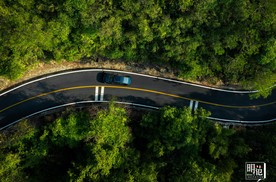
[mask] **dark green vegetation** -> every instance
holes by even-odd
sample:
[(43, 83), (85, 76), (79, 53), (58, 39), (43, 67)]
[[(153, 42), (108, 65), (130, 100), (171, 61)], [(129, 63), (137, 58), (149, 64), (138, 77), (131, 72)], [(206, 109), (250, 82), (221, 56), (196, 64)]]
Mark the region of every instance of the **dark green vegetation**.
[(269, 179), (276, 179), (275, 166), (276, 159), (275, 125), (269, 129), (259, 131), (257, 136), (254, 130), (247, 132), (236, 132), (232, 129), (225, 129), (205, 118), (209, 114), (203, 110), (199, 110), (194, 114), (187, 108), (178, 109), (171, 107), (166, 107), (157, 112), (151, 112), (141, 115), (141, 111), (135, 114), (115, 105), (111, 104), (108, 109), (103, 109), (93, 115), (88, 112), (74, 112), (70, 114), (65, 114), (54, 122), (36, 128), (26, 122), (19, 123), (17, 130), (10, 135), (0, 134), (0, 177), (1, 181), (143, 181), (226, 181), (235, 180), (244, 181), (244, 161), (264, 161), (268, 163)]
[(249, 147), (250, 145), (251, 151), (241, 159), (238, 163), (239, 168), (237, 168), (234, 175), (233, 176), (234, 180), (232, 181), (245, 181), (240, 179), (245, 176), (244, 175), (244, 171), (243, 166), (245, 162), (252, 161), (257, 161), (266, 162), (267, 164), (267, 181), (271, 182), (276, 181), (276, 123), (272, 123), (274, 124), (264, 126), (260, 126), (253, 128), (248, 128), (247, 130), (239, 132), (239, 137), (244, 139)]
[(276, 5), (274, 0), (223, 0), (219, 1), (211, 0), (194, 1), (156, 0), (134, 1), (124, 0), (25, 0), (0, 0), (0, 75), (4, 75), (14, 79), (20, 77), (30, 66), (38, 61), (51, 59), (58, 60), (65, 59), (69, 61), (89, 57), (106, 57), (112, 59), (120, 59), (139, 62), (144, 61), (165, 66), (169, 64), (178, 69), (179, 77), (194, 79), (203, 79), (216, 82), (219, 78), (226, 83), (239, 83), (255, 89), (260, 89), (265, 97), (269, 93), (265, 89), (274, 84), (276, 79), (276, 13)]

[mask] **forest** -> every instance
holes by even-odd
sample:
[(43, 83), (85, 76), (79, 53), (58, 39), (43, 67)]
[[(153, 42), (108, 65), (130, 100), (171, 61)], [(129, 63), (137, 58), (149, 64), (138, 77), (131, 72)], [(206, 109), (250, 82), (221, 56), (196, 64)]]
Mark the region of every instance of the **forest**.
[(272, 89), (266, 89), (273, 86), (276, 80), (276, 5), (274, 0), (204, 0), (200, 1), (190, 0), (90, 0), (0, 0), (0, 75), (12, 79), (20, 78), (25, 72), (38, 62), (46, 62), (50, 60), (63, 60), (72, 61), (87, 58), (95, 59), (99, 57), (135, 62), (145, 62), (164, 66), (169, 65), (177, 69), (177, 76), (184, 79), (205, 80), (213, 83), (221, 80), (225, 85), (235, 83), (247, 88), (260, 90), (260, 95), (266, 97)]
[[(276, 81), (276, 5), (275, 0), (148, 0), (0, 0), (0, 76), (13, 80), (20, 78), (37, 63), (63, 60), (70, 61), (103, 58), (128, 62), (149, 63), (164, 66), (170, 66), (177, 70), (177, 77), (185, 79), (203, 81), (214, 83), (221, 81), (225, 84), (238, 84), (247, 89), (259, 89), (258, 94), (267, 97)], [(259, 161), (267, 163), (269, 181), (276, 181), (276, 124), (254, 128), (226, 128), (207, 119), (210, 113), (200, 108), (193, 114), (189, 108), (164, 107), (158, 111), (144, 111), (136, 113), (113, 103), (106, 108), (101, 108), (97, 112), (79, 111), (66, 112), (57, 118), (39, 125), (27, 120), (19, 123), (12, 129), (0, 133), (0, 181), (8, 182), (39, 181), (162, 181), (244, 181), (244, 164), (248, 161)]]
[(218, 124), (210, 121), (205, 117), (211, 114), (200, 108), (193, 115), (189, 108), (176, 108), (167, 106), (157, 111), (144, 111), (126, 108), (112, 103), (105, 107), (98, 108), (96, 112), (67, 110), (53, 122), (46, 121), (39, 124), (26, 121), (19, 123), (7, 133), (1, 131), (0, 138), (0, 178), (2, 182), (19, 181), (112, 181), (196, 181), (218, 181), (244, 181), (244, 164), (248, 161), (261, 161), (267, 163), (267, 175), (270, 181), (276, 181), (276, 160), (275, 155), (276, 151), (275, 124), (254, 129), (241, 129), (225, 128)]

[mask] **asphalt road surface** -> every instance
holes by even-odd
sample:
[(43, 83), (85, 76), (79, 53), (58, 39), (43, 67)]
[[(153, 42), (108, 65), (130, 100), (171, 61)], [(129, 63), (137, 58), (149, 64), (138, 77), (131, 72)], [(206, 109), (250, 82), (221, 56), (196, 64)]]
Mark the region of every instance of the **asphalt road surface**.
[[(105, 84), (100, 82), (101, 69), (91, 69), (89, 70), (79, 70), (43, 77), (38, 80), (29, 81), (10, 90), (0, 93), (0, 130), (12, 124), (21, 120), (21, 119), (42, 111), (69, 103), (73, 103), (87, 101), (95, 102), (108, 101), (113, 97), (118, 101), (145, 105), (149, 106), (160, 107), (167, 105), (177, 106), (179, 107), (186, 106), (194, 110), (202, 107), (212, 113), (210, 118), (221, 121), (238, 123), (253, 124), (276, 121), (276, 90), (274, 89), (271, 96), (265, 99), (260, 99), (250, 100), (248, 92), (236, 92), (219, 90), (181, 82), (131, 73), (115, 73), (121, 75), (128, 75), (132, 77), (132, 84), (129, 86), (125, 86)], [(107, 72), (114, 72), (110, 70), (104, 70)]]

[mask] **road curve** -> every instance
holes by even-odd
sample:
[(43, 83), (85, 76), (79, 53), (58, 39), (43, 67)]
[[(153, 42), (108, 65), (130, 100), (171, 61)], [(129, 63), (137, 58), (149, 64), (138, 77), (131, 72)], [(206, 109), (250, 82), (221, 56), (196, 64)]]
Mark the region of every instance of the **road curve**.
[(51, 75), (27, 82), (4, 92), (0, 93), (0, 129), (4, 128), (12, 123), (28, 116), (31, 116), (42, 111), (60, 106), (65, 106), (69, 103), (84, 102), (96, 102), (109, 101), (114, 95), (119, 102), (140, 104), (156, 108), (168, 105), (179, 106), (177, 107), (187, 106), (194, 110), (201, 107), (212, 112), (210, 118), (214, 120), (238, 123), (253, 124), (276, 121), (276, 93), (275, 88), (267, 99), (262, 99), (250, 100), (248, 95), (252, 91), (235, 91), (218, 89), (179, 81), (134, 73), (112, 70), (104, 70), (106, 72), (114, 72), (123, 75), (130, 75), (132, 78), (132, 85), (127, 87), (121, 86), (104, 84), (98, 81), (97, 77), (103, 70), (101, 69), (85, 69), (66, 72)]

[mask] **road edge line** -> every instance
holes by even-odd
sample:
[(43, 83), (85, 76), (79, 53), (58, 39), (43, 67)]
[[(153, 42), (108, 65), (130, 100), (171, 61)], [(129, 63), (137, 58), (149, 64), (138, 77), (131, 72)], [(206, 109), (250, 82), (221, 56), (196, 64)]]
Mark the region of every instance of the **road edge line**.
[[(0, 127), (0, 131), (9, 127), (23, 120), (33, 116), (41, 113), (59, 108), (80, 104), (93, 103), (107, 103), (111, 101), (77, 101), (79, 102), (74, 102), (60, 105), (56, 106), (41, 110), (24, 117), (9, 124), (1, 128)], [(232, 123), (246, 124), (250, 124), (254, 125), (258, 124), (267, 123), (271, 122), (276, 121), (276, 118), (268, 120), (258, 121), (250, 121), (232, 120), (219, 118), (211, 117), (205, 117), (207, 118), (214, 121), (220, 121)], [(140, 104), (127, 102), (113, 101), (114, 103), (121, 104), (136, 106), (148, 108), (152, 109), (156, 109), (157, 110), (161, 108), (159, 107), (158, 107), (147, 105)]]
[[(79, 102), (75, 102), (64, 104), (63, 104), (56, 106), (41, 110), (42, 111), (38, 111), (27, 116), (21, 118), (1, 128), (0, 127), (0, 131), (9, 127), (23, 120), (31, 117), (38, 114), (48, 111), (64, 107), (69, 106), (80, 104), (93, 103), (107, 103), (111, 101), (77, 101)], [(124, 102), (114, 101), (114, 103), (121, 104), (131, 105), (136, 106), (148, 108), (155, 109), (159, 109), (159, 107), (152, 106), (146, 105), (141, 104), (133, 103)]]
[[(124, 71), (119, 70), (103, 69), (84, 69), (80, 70), (68, 71), (66, 72), (58, 73), (50, 75), (40, 78), (27, 82), (13, 88), (2, 93), (0, 93), (0, 96), (2, 96), (10, 92), (22, 87), (30, 84), (33, 83), (50, 78), (56, 77), (58, 76), (71, 74), (83, 72), (90, 72), (103, 71), (114, 72), (130, 74), (135, 75), (152, 78), (168, 81), (183, 84), (198, 87), (207, 89), (225, 92), (234, 93), (247, 94), (259, 92), (258, 90), (248, 91), (250, 90), (244, 91), (230, 90), (222, 89), (206, 86), (188, 82), (175, 80), (166, 78), (148, 75), (139, 73)], [(276, 85), (276, 84), (274, 85), (275, 87)]]

